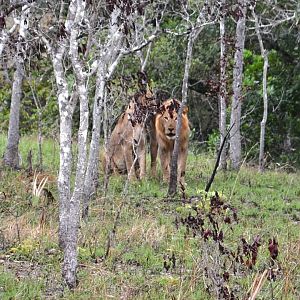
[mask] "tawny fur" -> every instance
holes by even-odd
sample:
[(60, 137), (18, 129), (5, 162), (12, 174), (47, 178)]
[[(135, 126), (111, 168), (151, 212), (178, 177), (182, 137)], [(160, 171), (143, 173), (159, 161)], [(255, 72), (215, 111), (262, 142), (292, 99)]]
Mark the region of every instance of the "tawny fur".
[[(158, 145), (162, 171), (163, 175), (163, 180), (169, 183), (170, 175), (170, 162), (174, 147), (176, 130), (178, 110), (180, 105), (179, 101), (175, 99), (169, 99), (164, 101), (160, 107), (159, 112), (156, 116), (155, 121), (155, 128)], [(186, 106), (183, 111), (182, 118), (182, 124), (181, 131), (179, 137), (178, 169), (178, 174), (177, 179), (182, 183), (184, 183), (185, 172), (186, 168), (186, 163), (188, 151), (189, 127), (189, 121), (187, 115), (188, 109)]]
[[(121, 114), (115, 127), (112, 132), (109, 144), (107, 151), (106, 160), (105, 160), (108, 167), (108, 172), (113, 171), (115, 173), (128, 174), (128, 179), (131, 181), (135, 179), (143, 179), (146, 174), (146, 149), (145, 145), (146, 139), (146, 132), (145, 127), (146, 119), (148, 114), (147, 109), (153, 104), (151, 95), (144, 94), (146, 95), (138, 95), (137, 97), (133, 97), (128, 106), (125, 112)], [(137, 167), (135, 166), (139, 166), (139, 170), (136, 173)]]

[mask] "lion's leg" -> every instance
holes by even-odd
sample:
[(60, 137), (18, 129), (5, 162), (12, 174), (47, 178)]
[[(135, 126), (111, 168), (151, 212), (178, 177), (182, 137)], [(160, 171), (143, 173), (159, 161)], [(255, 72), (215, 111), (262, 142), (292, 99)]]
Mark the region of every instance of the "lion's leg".
[(143, 137), (138, 148), (138, 153), (140, 169), (140, 179), (143, 179), (145, 177), (146, 173), (146, 154), (145, 141)]
[(123, 151), (125, 159), (126, 168), (128, 176), (129, 181), (131, 181), (135, 179), (136, 178), (135, 173), (135, 169), (133, 163), (133, 156), (132, 147), (123, 147)]
[(152, 177), (156, 177), (156, 170), (157, 160), (158, 148), (158, 144), (156, 136), (155, 127), (153, 120), (150, 124), (150, 131), (149, 129), (150, 137), (150, 148), (151, 166), (151, 175)]
[(167, 149), (161, 148), (159, 150), (161, 165), (163, 176), (163, 180), (164, 182), (168, 182), (169, 181), (170, 171), (170, 165), (169, 167), (170, 161), (170, 151), (167, 151)]
[(185, 172), (186, 168), (187, 154), (187, 146), (184, 150), (182, 147), (179, 153), (178, 170), (178, 181), (183, 184), (185, 183)]

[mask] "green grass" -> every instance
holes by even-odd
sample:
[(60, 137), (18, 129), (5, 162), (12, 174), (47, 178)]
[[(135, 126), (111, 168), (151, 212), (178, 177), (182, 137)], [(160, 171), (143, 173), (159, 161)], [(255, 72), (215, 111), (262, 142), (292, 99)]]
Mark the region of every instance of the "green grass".
[[(214, 257), (212, 240), (207, 244), (200, 238), (187, 233), (183, 225), (176, 226), (175, 220), (181, 216), (178, 209), (182, 206), (180, 197), (170, 199), (166, 197), (167, 186), (161, 182), (161, 178), (137, 182), (129, 185), (127, 195), (123, 196), (125, 178), (118, 176), (111, 177), (107, 194), (105, 198), (100, 185), (97, 198), (92, 202), (88, 223), (82, 222), (79, 238), (79, 266), (78, 273), (79, 285), (74, 291), (62, 290), (60, 270), (62, 255), (57, 245), (58, 215), (57, 191), (55, 182), (46, 185), (56, 199), (53, 203), (48, 204), (42, 198), (32, 205), (31, 186), (31, 179), (23, 170), (16, 172), (1, 169), (0, 174), (0, 219), (0, 261), (4, 262), (0, 269), (0, 299), (83, 299), (215, 299), (215, 295), (206, 293), (203, 266), (207, 253)], [(231, 275), (231, 286), (236, 282), (243, 297), (250, 287), (256, 274), (261, 273), (270, 265), (268, 246), (268, 239), (275, 237), (279, 243), (278, 269), (275, 282), (266, 281), (257, 299), (271, 299), (271, 289), (275, 299), (298, 299), (300, 295), (300, 242), (299, 238), (300, 198), (300, 173), (285, 173), (274, 170), (259, 174), (256, 169), (243, 166), (240, 172), (219, 172), (210, 190), (220, 192), (227, 203), (237, 208), (239, 223), (232, 226), (232, 231), (227, 225), (223, 225), (226, 245), (232, 249), (236, 249), (241, 237), (249, 241), (259, 234), (262, 242), (256, 264), (252, 270), (245, 270), (237, 276)], [(188, 158), (186, 197), (199, 197), (209, 178), (214, 165), (214, 158), (206, 154), (196, 155), (190, 153)], [(56, 143), (46, 139), (43, 143), (45, 174), (57, 174), (59, 162), (59, 150)], [(37, 152), (36, 137), (25, 137), (21, 139), (20, 149), (23, 160), (22, 168), (26, 168), (26, 155), (31, 148), (35, 156)], [(108, 257), (105, 257), (108, 237), (114, 225), (114, 220), (121, 206), (121, 213), (116, 225), (116, 233), (112, 239)], [(6, 139), (0, 134), (0, 152), (3, 153)], [(171, 266), (169, 258), (174, 254), (176, 261), (175, 267)], [(170, 268), (166, 270), (165, 263), (170, 264)], [(26, 277), (23, 271), (25, 265)], [(21, 275), (27, 278), (21, 280)]]
[(18, 278), (12, 274), (7, 272), (1, 267), (0, 270), (0, 299), (5, 300), (9, 300), (14, 299), (23, 300), (42, 299), (44, 290), (44, 284), (43, 280), (38, 279)]
[[(57, 171), (59, 167), (59, 146), (57, 142), (52, 139), (44, 138), (42, 142), (43, 161), (43, 165), (44, 169), (54, 170)], [(38, 145), (36, 136), (22, 136), (20, 140), (19, 150), (21, 158), (21, 162), (23, 166), (27, 167), (27, 157), (30, 150), (32, 151), (32, 162), (35, 167), (38, 163)], [(2, 158), (5, 151), (7, 137), (3, 134), (0, 134), (0, 152)]]

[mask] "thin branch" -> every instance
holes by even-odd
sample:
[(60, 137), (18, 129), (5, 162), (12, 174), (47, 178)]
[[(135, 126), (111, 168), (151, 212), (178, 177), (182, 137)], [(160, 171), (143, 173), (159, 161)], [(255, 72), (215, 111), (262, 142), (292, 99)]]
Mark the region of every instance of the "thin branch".
[(215, 165), (215, 166), (209, 181), (206, 186), (205, 191), (206, 192), (208, 192), (210, 188), (212, 183), (213, 183), (215, 176), (217, 172), (217, 169), (219, 165), (222, 152), (227, 139), (229, 134), (232, 129), (234, 125), (234, 123), (233, 123), (227, 132), (223, 140), (220, 148), (219, 151)]

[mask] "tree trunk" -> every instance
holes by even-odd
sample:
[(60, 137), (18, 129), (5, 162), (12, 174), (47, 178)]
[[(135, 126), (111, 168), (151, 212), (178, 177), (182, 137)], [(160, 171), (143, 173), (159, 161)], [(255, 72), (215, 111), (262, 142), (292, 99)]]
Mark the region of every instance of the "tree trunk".
[[(9, 123), (8, 135), (7, 144), (4, 156), (4, 163), (5, 165), (16, 169), (19, 168), (19, 153), (18, 149), (20, 136), (19, 135), (19, 131), (20, 109), (22, 94), (22, 88), (24, 76), (24, 55), (25, 51), (22, 46), (25, 42), (27, 26), (28, 22), (27, 18), (30, 8), (28, 5), (23, 5), (21, 13), (19, 31), (19, 35), (16, 47), (17, 51), (15, 58), (15, 69), (13, 81), (11, 101), (11, 105)], [(2, 29), (1, 35), (2, 35), (0, 43), (0, 58), (1, 58), (4, 46), (8, 38), (8, 34)]]
[(53, 59), (54, 72), (56, 77), (58, 101), (59, 105), (60, 123), (60, 161), (58, 181), (59, 205), (59, 244), (61, 249), (65, 249), (66, 243), (68, 236), (68, 226), (69, 204), (71, 192), (70, 189), (70, 185), (72, 161), (72, 111), (69, 105), (69, 92), (62, 62), (63, 56), (65, 50), (64, 48), (62, 53), (57, 53)]
[(83, 204), (83, 208), (82, 215), (85, 220), (88, 217), (89, 201), (92, 196), (96, 190), (98, 179), (99, 154), (100, 146), (100, 142), (101, 122), (105, 92), (105, 87), (104, 72), (100, 69), (97, 76), (95, 97), (93, 109), (93, 117), (92, 138), (90, 144), (89, 154), (87, 166), (84, 183)]
[(268, 60), (268, 55), (267, 50), (263, 50), (262, 55), (264, 60), (263, 73), (263, 100), (264, 106), (263, 117), (261, 122), (260, 139), (259, 163), (259, 168), (260, 172), (264, 172), (264, 162), (265, 150), (264, 152), (265, 144), (265, 130), (268, 114), (268, 105), (267, 84), (267, 80)]
[(245, 23), (247, 6), (246, 5), (245, 0), (239, 0), (238, 2), (239, 6), (238, 19), (236, 27), (236, 31), (235, 54), (234, 59), (233, 82), (233, 96), (231, 108), (231, 114), (230, 125), (232, 126), (232, 130), (230, 133), (230, 151), (231, 167), (234, 169), (239, 169), (241, 162), (241, 135), (240, 131), (241, 117), (242, 95), (242, 86), (243, 64), (243, 56), (245, 36)]
[(73, 70), (75, 75), (77, 91), (80, 103), (80, 123), (78, 133), (78, 149), (77, 164), (74, 190), (70, 202), (68, 225), (68, 232), (64, 254), (63, 276), (70, 289), (71, 288), (75, 288), (77, 284), (76, 273), (78, 263), (77, 260), (77, 252), (78, 234), (80, 219), (80, 202), (82, 198), (84, 177), (86, 168), (87, 150), (87, 144), (88, 122), (89, 115), (88, 100), (88, 95), (86, 85), (86, 75), (84, 75), (83, 68), (78, 53), (78, 48), (79, 24), (81, 21), (84, 14), (85, 6), (85, 1), (77, 0), (77, 9), (73, 27), (71, 31), (70, 40), (70, 51)]
[(17, 24), (14, 24), (10, 29), (8, 32), (4, 26), (0, 31), (0, 58), (2, 58), (3, 52), (10, 35), (14, 32), (17, 27)]
[(41, 104), (35, 91), (31, 83), (30, 83), (32, 80), (31, 76), (29, 74), (29, 83), (31, 90), (32, 96), (37, 110), (38, 120), (38, 169), (41, 170), (42, 170), (43, 166), (42, 167), (43, 162), (42, 155), (42, 130), (43, 126), (42, 121), (42, 109)]
[(263, 113), (263, 117), (261, 122), (260, 135), (259, 159), (259, 171), (262, 172), (264, 171), (264, 159), (265, 153), (264, 149), (265, 143), (265, 130), (268, 114), (268, 104), (267, 83), (268, 59), (268, 53), (266, 49), (264, 47), (263, 42), (259, 28), (258, 18), (257, 17), (254, 10), (254, 7), (251, 6), (252, 14), (255, 20), (255, 26), (256, 34), (258, 38), (260, 47), (261, 55), (262, 56), (264, 61), (263, 70), (263, 104), (264, 108)]
[(19, 135), (20, 108), (22, 95), (22, 87), (24, 76), (24, 68), (22, 54), (18, 55), (16, 63), (15, 62), (16, 68), (14, 74), (12, 90), (11, 103), (8, 134), (7, 144), (4, 156), (4, 164), (15, 169), (20, 168), (19, 161), (19, 151), (18, 149), (20, 136)]
[[(226, 51), (225, 28), (225, 0), (222, 0), (221, 3), (222, 7), (221, 8), (221, 13), (219, 25), (220, 25), (220, 80), (219, 103), (219, 120), (220, 142), (220, 148), (222, 144), (226, 134), (226, 101), (227, 93), (226, 70)], [(219, 167), (224, 170), (227, 168), (226, 155), (226, 145), (225, 143), (223, 150), (220, 155), (220, 160)]]
[(105, 96), (106, 83), (112, 75), (116, 67), (121, 56), (119, 49), (120, 49), (123, 42), (123, 36), (121, 33), (117, 24), (117, 20), (121, 12), (116, 6), (111, 15), (110, 26), (110, 33), (107, 39), (107, 41), (101, 56), (96, 77), (96, 89), (93, 110), (93, 119), (92, 136), (90, 144), (89, 154), (84, 184), (83, 201), (83, 208), (82, 215), (85, 220), (88, 215), (89, 203), (92, 196), (96, 191), (99, 178), (98, 170), (99, 168), (100, 135), (101, 131), (101, 125)]
[(42, 135), (43, 137), (42, 130), (42, 113), (39, 109), (38, 114), (38, 167), (41, 171), (43, 168), (43, 162), (42, 145)]
[(183, 110), (187, 103), (188, 83), (189, 72), (192, 60), (192, 54), (194, 41), (195, 41), (201, 30), (201, 26), (200, 28), (194, 29), (190, 33), (188, 39), (187, 51), (185, 65), (185, 69), (182, 87), (182, 102), (179, 109), (177, 122), (176, 129), (176, 136), (171, 160), (170, 165), (170, 178), (169, 182), (168, 195), (172, 196), (172, 195), (176, 194), (177, 188), (178, 164), (179, 142), (180, 133), (182, 125), (182, 116)]

